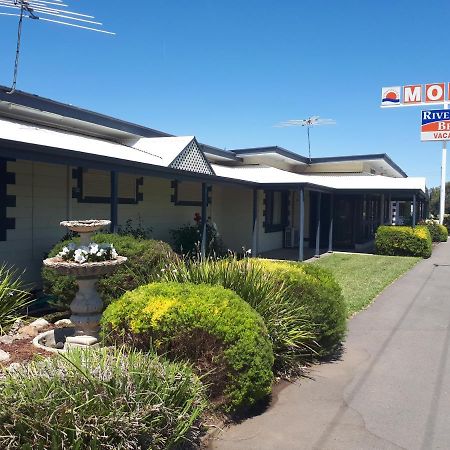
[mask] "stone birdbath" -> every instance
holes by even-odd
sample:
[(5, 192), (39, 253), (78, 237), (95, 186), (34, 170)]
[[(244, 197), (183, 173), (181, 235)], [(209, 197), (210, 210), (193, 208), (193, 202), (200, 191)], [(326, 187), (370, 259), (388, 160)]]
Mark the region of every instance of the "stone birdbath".
[[(61, 347), (61, 341), (56, 342), (60, 339), (65, 340), (64, 349), (72, 347), (86, 347), (98, 345), (100, 324), (103, 307), (103, 302), (97, 291), (96, 284), (99, 277), (113, 272), (121, 265), (126, 262), (127, 258), (117, 255), (114, 250), (113, 258), (107, 260), (83, 262), (81, 256), (78, 261), (65, 260), (60, 255), (43, 261), (43, 265), (61, 274), (75, 276), (78, 286), (78, 291), (70, 306), (71, 312), (70, 319), (74, 327), (65, 331), (65, 336), (56, 336), (56, 329), (35, 338), (35, 345), (47, 347)], [(104, 227), (111, 225), (109, 220), (81, 220), (77, 221), (63, 221), (60, 225), (80, 234), (80, 242), (79, 246), (71, 248), (82, 249), (90, 248), (92, 234)]]

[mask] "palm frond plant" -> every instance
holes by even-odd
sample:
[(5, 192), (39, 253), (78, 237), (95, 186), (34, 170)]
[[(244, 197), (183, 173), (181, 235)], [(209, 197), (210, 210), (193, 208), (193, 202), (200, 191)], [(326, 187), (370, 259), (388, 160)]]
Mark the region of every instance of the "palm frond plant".
[(24, 307), (29, 304), (31, 300), (30, 295), (25, 289), (22, 281), (16, 270), (5, 265), (0, 265), (0, 335), (4, 333), (7, 327), (13, 323), (16, 319), (20, 318), (20, 314)]

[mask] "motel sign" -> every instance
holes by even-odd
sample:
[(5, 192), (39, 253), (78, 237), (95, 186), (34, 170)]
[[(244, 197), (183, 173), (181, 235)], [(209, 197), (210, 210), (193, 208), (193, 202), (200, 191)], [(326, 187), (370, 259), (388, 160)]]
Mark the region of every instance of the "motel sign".
[(422, 84), (388, 87), (382, 87), (381, 107), (396, 107), (413, 106), (450, 103), (450, 82), (443, 83), (433, 83), (421, 85)]
[(447, 148), (447, 140), (450, 140), (450, 82), (441, 82), (439, 83), (418, 84), (388, 87), (383, 87), (381, 95), (381, 108), (390, 108), (414, 106), (429, 106), (432, 104), (442, 104), (444, 109), (434, 110), (425, 110), (421, 112), (421, 141), (442, 141), (441, 185), (440, 194), (439, 223), (443, 225), (443, 221), (445, 210), (445, 192), (446, 170)]
[(421, 120), (422, 120), (421, 127), (421, 141), (435, 141), (450, 140), (450, 110), (443, 109), (445, 110), (432, 110), (422, 111)]

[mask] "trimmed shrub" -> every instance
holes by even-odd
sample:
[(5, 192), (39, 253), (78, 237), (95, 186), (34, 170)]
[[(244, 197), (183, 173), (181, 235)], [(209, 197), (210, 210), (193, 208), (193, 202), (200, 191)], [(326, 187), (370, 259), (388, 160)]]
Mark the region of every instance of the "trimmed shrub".
[(429, 230), (426, 226), (416, 226), (415, 228), (404, 226), (380, 226), (377, 230), (375, 240), (376, 253), (379, 254), (393, 256), (419, 256), (425, 258), (430, 257), (432, 252), (432, 242)]
[(297, 374), (302, 372), (306, 359), (309, 359), (312, 352), (311, 346), (315, 339), (311, 320), (305, 306), (300, 301), (294, 301), (287, 295), (286, 288), (276, 274), (269, 273), (249, 259), (238, 260), (234, 258), (220, 259), (213, 259), (209, 258), (203, 261), (177, 261), (166, 267), (161, 276), (167, 281), (174, 281), (185, 283), (220, 285), (235, 292), (261, 315), (266, 325), (273, 348), (275, 360), (273, 369), (276, 374), (284, 376)]
[(263, 320), (252, 308), (233, 292), (217, 286), (171, 283), (153, 283), (128, 292), (106, 309), (102, 319), (102, 329), (107, 342), (121, 342), (145, 350), (153, 348), (173, 359), (182, 359), (190, 361), (209, 383), (211, 397), (224, 405), (226, 411), (233, 411), (250, 406), (271, 392), (273, 353)]
[(430, 219), (429, 219), (420, 223), (420, 225), (423, 225), (427, 227), (430, 233), (431, 238), (433, 243), (434, 242), (446, 242), (448, 238), (448, 232), (447, 228), (443, 225), (440, 225), (438, 221)]
[(12, 324), (19, 316), (20, 312), (26, 305), (30, 303), (30, 294), (24, 290), (23, 284), (20, 278), (17, 274), (15, 270), (4, 265), (0, 265), (0, 336), (5, 330), (5, 328)]
[(313, 332), (316, 337), (315, 341), (311, 342), (311, 347), (319, 357), (328, 357), (333, 355), (338, 351), (345, 336), (347, 327), (347, 314), (345, 301), (342, 295), (341, 289), (331, 273), (327, 270), (312, 264), (303, 264), (292, 262), (283, 262), (260, 259), (256, 259), (254, 263), (260, 265), (266, 271), (274, 275), (279, 280), (279, 284), (286, 286), (286, 294), (289, 302), (303, 306), (311, 321)]
[[(134, 289), (140, 285), (143, 281), (148, 282), (156, 279), (161, 269), (167, 262), (176, 257), (168, 244), (161, 241), (142, 239), (137, 239), (131, 236), (121, 236), (116, 234), (98, 233), (93, 236), (92, 241), (99, 243), (109, 243), (113, 244), (119, 255), (128, 257), (128, 261), (113, 273), (100, 278), (98, 285), (99, 294), (106, 305), (115, 299), (120, 297), (126, 291)], [(42, 274), (45, 292), (58, 299), (57, 306), (67, 309), (74, 297), (77, 290), (75, 278), (59, 274), (53, 270), (44, 267)], [(51, 250), (49, 257), (55, 256), (70, 242), (79, 242), (79, 238), (71, 241), (64, 241), (59, 243)]]
[(125, 352), (119, 349), (101, 349), (97, 350), (75, 350), (5, 372), (5, 377), (0, 379), (0, 448), (5, 449), (85, 449), (94, 450), (175, 449), (197, 440), (199, 433), (199, 418), (206, 405), (202, 383), (187, 364), (167, 362), (154, 355), (145, 355), (135, 351)]
[(443, 224), (447, 229), (448, 233), (450, 233), (450, 214), (445, 214), (444, 217)]

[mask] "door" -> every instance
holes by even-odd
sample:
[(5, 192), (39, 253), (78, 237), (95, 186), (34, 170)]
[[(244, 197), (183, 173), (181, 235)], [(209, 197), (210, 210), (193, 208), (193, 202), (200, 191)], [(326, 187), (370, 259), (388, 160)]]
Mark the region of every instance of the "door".
[(354, 244), (354, 200), (352, 197), (344, 196), (335, 196), (334, 211), (334, 247), (344, 249), (353, 248)]

